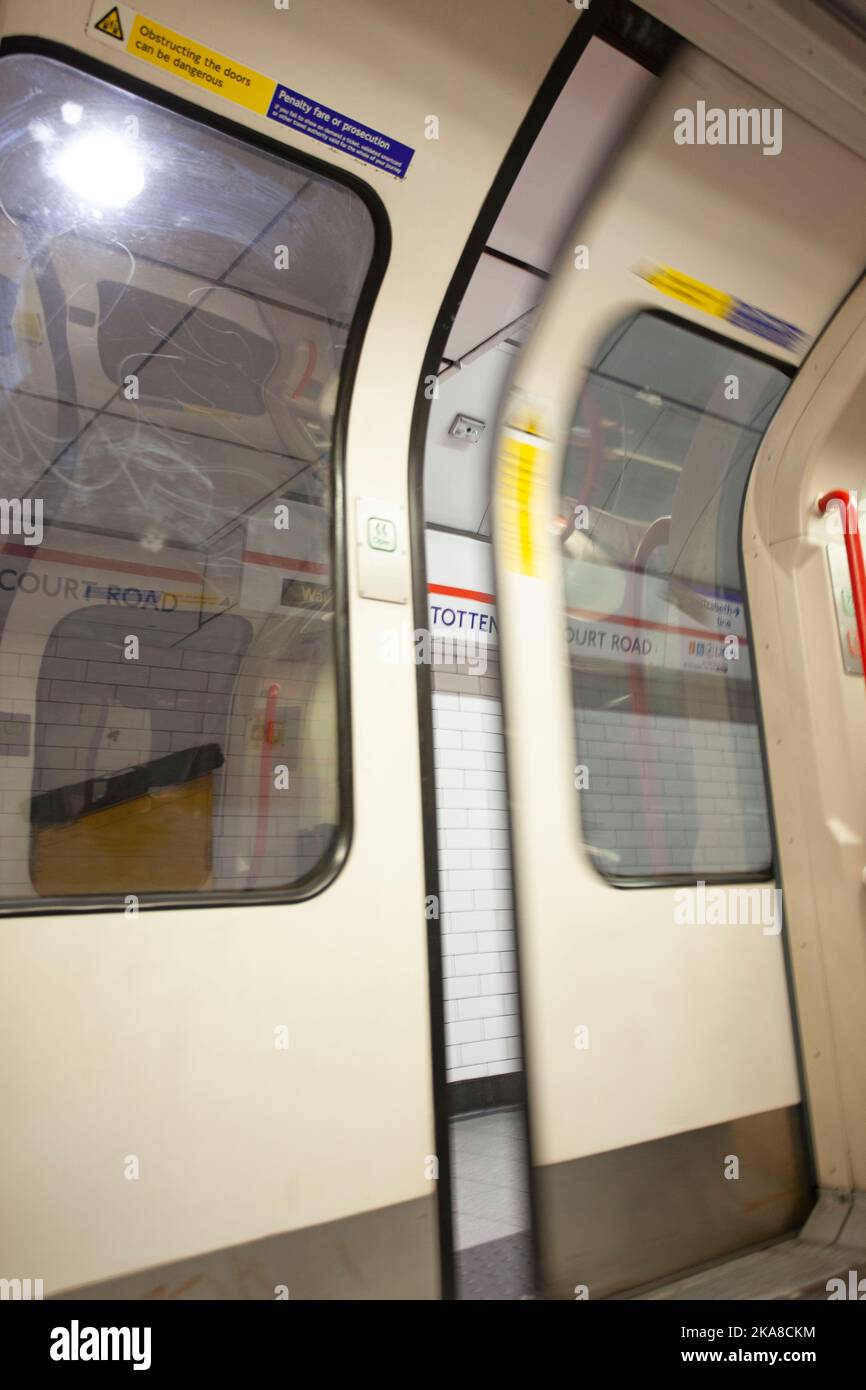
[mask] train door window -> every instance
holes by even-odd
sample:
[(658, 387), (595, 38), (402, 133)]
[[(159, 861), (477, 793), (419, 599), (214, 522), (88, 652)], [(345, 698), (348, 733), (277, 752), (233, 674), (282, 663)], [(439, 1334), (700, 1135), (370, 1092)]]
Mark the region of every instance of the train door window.
[(345, 685), (335, 613), (335, 417), (373, 292), (376, 234), (372, 202), (356, 183), (237, 137), (45, 56), (17, 52), (2, 58), (0, 274), (0, 488), (4, 499), (0, 595), (0, 896), (8, 898), (300, 888), (320, 880), (345, 820)]
[(739, 521), (743, 495), (758, 444), (789, 381), (785, 370), (768, 360), (662, 314), (640, 313), (609, 335), (585, 379), (566, 452), (561, 503), (567, 634), (577, 746), (576, 786), (579, 792), (584, 840), (598, 869), (617, 881), (766, 875), (771, 865), (771, 843), (739, 553)]

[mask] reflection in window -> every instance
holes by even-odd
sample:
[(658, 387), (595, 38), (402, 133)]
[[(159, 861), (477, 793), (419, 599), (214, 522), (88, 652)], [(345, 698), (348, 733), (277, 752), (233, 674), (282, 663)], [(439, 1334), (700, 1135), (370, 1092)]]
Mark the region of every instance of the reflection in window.
[(312, 874), (330, 849), (340, 820), (332, 554), (334, 414), (347, 339), (373, 254), (373, 221), (363, 201), (346, 187), (44, 57), (16, 55), (2, 59), (0, 273), (0, 495), (40, 502), (44, 524), (38, 545), (14, 533), (0, 540), (0, 895), (10, 896), (261, 888), (289, 885)]
[(765, 429), (789, 381), (780, 368), (659, 314), (643, 313), (617, 329), (603, 346), (584, 384), (567, 450), (561, 504), (568, 642), (578, 754), (583, 836), (599, 870), (615, 878), (762, 874), (770, 867), (771, 846), (739, 556), (739, 518), (750, 467)]

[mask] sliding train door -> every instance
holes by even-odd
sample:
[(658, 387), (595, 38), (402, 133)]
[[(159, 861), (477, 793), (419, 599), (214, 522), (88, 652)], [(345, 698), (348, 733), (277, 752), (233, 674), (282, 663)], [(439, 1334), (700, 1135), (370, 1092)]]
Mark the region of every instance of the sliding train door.
[(1, 1278), (42, 1281), (45, 1297), (79, 1291), (106, 1297), (433, 1298), (447, 1288), (447, 1139), (433, 1100), (445, 1053), (429, 995), (428, 959), (438, 959), (437, 913), (427, 910), (406, 469), (412, 414), (430, 329), (483, 200), (534, 95), (580, 17), (562, 4), (531, 15), (519, 0), (240, 5), (159, 0), (156, 17), (131, 4), (9, 0), (0, 10), (0, 368), (2, 535), (0, 550), (0, 906)]
[[(761, 710), (765, 670), (781, 707), (784, 679), (767, 661), (752, 626), (740, 545), (743, 501), (755, 456), (806, 354), (866, 263), (866, 166), (862, 158), (697, 49), (684, 45), (569, 237), (503, 405), (494, 493), (494, 534), (539, 1285), (549, 1297), (597, 1298), (636, 1288), (797, 1229), (811, 1208), (813, 1180), (789, 984), (791, 886), (780, 877), (778, 784), (768, 778)], [(709, 110), (756, 115), (753, 141), (704, 142), (687, 125)]]
[(756, 460), (743, 518), (743, 554), (755, 634), (762, 649), (762, 688), (769, 771), (775, 788), (778, 850), (787, 896), (795, 995), (804, 1040), (803, 1065), (810, 1106), (817, 1183), (837, 1198), (827, 1206), (831, 1238), (850, 1246), (866, 1246), (866, 940), (863, 908), (866, 825), (864, 641), (866, 598), (856, 580), (866, 526), (866, 476), (860, 444), (866, 407), (866, 285), (862, 280), (818, 341), (809, 364), (782, 405)]

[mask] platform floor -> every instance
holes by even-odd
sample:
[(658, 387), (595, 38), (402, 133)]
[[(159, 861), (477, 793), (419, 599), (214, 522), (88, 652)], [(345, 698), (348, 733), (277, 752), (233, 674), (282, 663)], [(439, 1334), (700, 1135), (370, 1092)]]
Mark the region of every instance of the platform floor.
[(529, 1296), (531, 1287), (529, 1216), (523, 1119), (520, 1109), (506, 1109), (456, 1118), (450, 1128), (455, 1242), (459, 1298), (467, 1300), (513, 1300)]
[[(533, 1297), (526, 1154), (522, 1111), (517, 1107), (458, 1117), (450, 1125), (456, 1266), (458, 1298), (465, 1300), (515, 1300)], [(866, 1277), (866, 1197), (861, 1195), (844, 1204), (832, 1196), (822, 1197), (799, 1238), (773, 1242), (763, 1248), (645, 1290), (635, 1290), (620, 1297), (654, 1300), (826, 1300), (829, 1278)]]

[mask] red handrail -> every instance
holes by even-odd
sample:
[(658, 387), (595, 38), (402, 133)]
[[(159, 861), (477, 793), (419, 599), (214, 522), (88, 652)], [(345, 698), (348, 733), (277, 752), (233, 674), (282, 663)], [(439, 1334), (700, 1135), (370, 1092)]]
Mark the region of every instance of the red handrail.
[(252, 887), (258, 879), (266, 845), (268, 830), (268, 810), (273, 774), (273, 767), (271, 749), (274, 742), (277, 702), (280, 691), (280, 684), (272, 683), (267, 690), (260, 764), (257, 826), (254, 846), (247, 884)]
[(822, 495), (818, 501), (818, 509), (821, 514), (825, 513), (828, 505), (832, 500), (841, 503), (843, 508), (843, 531), (850, 577), (863, 675), (866, 680), (866, 572), (859, 529), (858, 506), (855, 493), (853, 498), (847, 489), (834, 489)]
[[(633, 617), (639, 620), (643, 612), (643, 584), (647, 563), (653, 551), (668, 544), (670, 538), (671, 516), (662, 516), (653, 521), (644, 534), (634, 553), (627, 586), (627, 606)], [(647, 730), (638, 742), (639, 780), (645, 827), (649, 835), (652, 866), (656, 873), (663, 872), (663, 834), (651, 818), (661, 810), (659, 799), (648, 791), (648, 782), (656, 775), (656, 766), (648, 761), (645, 745)], [(649, 710), (646, 694), (646, 680), (645, 667), (636, 659), (628, 663), (629, 683), (632, 702), (632, 712), (639, 718), (647, 717)]]

